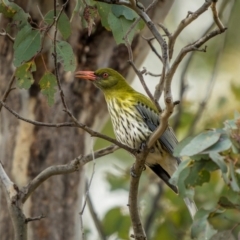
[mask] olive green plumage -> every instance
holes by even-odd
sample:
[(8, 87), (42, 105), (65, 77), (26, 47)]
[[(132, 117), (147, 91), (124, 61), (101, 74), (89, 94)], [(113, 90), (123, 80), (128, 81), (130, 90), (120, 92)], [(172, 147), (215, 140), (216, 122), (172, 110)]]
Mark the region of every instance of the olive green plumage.
[[(77, 72), (76, 77), (92, 80), (95, 85), (103, 91), (108, 107), (116, 137), (117, 140), (126, 145), (132, 148), (138, 149), (140, 147), (141, 143), (146, 141), (159, 124), (159, 114), (157, 109), (150, 99), (144, 95), (134, 90), (126, 81), (123, 76), (114, 70), (109, 68), (101, 69), (94, 72)], [(173, 150), (177, 144), (177, 140), (171, 128), (168, 127), (153, 147), (146, 159), (146, 165), (152, 169), (171, 189), (177, 193), (178, 191), (177, 187), (169, 183), (170, 178), (177, 168), (180, 162), (180, 159), (173, 156)], [(192, 216), (195, 214), (196, 210), (195, 203), (188, 199), (184, 199)]]
[[(119, 73), (111, 69), (100, 69), (95, 72), (96, 79), (93, 83), (103, 91), (108, 107), (117, 140), (133, 148), (138, 149), (142, 142), (146, 141), (151, 134), (159, 125), (159, 114), (154, 104), (144, 95), (134, 90)], [(169, 183), (169, 179), (170, 177), (176, 169), (180, 161), (178, 158), (173, 157), (173, 150), (177, 143), (176, 137), (169, 127), (156, 143), (153, 149), (146, 159), (146, 164), (176, 192), (177, 192), (177, 188)]]

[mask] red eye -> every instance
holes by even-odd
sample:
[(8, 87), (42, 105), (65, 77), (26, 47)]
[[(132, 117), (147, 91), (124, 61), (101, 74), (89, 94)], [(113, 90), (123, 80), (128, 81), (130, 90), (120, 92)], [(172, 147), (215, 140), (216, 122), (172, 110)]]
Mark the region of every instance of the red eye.
[(103, 79), (104, 77), (106, 79), (109, 75), (107, 74), (109, 73), (103, 73), (102, 77), (103, 75)]

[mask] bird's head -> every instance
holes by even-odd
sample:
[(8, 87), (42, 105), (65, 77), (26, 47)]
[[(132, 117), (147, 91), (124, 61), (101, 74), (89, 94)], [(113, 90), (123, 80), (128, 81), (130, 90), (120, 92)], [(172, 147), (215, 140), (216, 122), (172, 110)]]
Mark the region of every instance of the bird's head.
[(91, 81), (99, 88), (105, 93), (109, 92), (113, 92), (117, 90), (126, 90), (130, 88), (131, 88), (126, 81), (123, 76), (116, 71), (112, 69), (108, 68), (104, 68), (96, 71), (95, 72), (91, 71), (78, 71), (75, 73), (75, 77)]

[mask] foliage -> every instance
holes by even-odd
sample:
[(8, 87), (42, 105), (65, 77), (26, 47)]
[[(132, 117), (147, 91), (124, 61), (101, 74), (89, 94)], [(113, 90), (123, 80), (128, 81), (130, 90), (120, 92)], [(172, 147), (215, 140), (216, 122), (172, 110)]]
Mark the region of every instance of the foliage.
[(240, 140), (240, 115), (236, 112), (234, 120), (228, 120), (224, 122), (225, 127), (221, 129), (212, 129), (199, 134), (193, 137), (190, 137), (182, 141), (175, 150), (175, 156), (179, 157), (186, 156), (190, 157), (191, 159), (182, 162), (177, 170), (172, 177), (171, 182), (177, 185), (181, 196), (184, 197), (188, 196), (193, 198), (195, 187), (209, 182), (210, 178), (211, 172), (218, 170), (225, 184), (226, 192), (229, 194), (224, 193), (220, 194), (216, 203), (211, 209), (200, 209), (195, 217), (191, 232), (192, 237), (196, 239), (210, 239), (220, 230), (231, 230), (234, 226), (239, 224), (240, 181), (239, 162)]
[[(63, 40), (54, 40), (54, 38), (50, 38), (52, 46), (52, 54), (56, 56), (57, 62), (62, 64), (65, 71), (75, 71), (76, 67), (76, 60), (71, 45), (66, 42), (66, 39), (71, 35), (71, 26), (67, 15), (60, 9), (56, 11), (56, 18), (53, 10), (49, 11), (44, 17), (44, 20), (41, 26), (31, 25), (28, 20), (30, 17), (21, 7), (7, 0), (2, 0), (0, 3), (0, 11), (5, 17), (12, 18), (13, 20), (10, 28), (17, 25), (18, 29), (13, 46), (14, 50), (14, 59), (13, 63), (17, 67), (16, 76), (18, 80), (18, 87), (28, 89), (34, 81), (31, 73), (36, 70), (35, 59), (38, 55), (42, 54), (44, 42), (47, 37), (49, 40), (48, 32), (50, 28), (55, 26), (57, 30), (61, 33)], [(74, 11), (81, 11), (80, 13), (84, 15), (85, 23), (89, 30), (89, 36), (91, 33), (94, 22), (98, 14), (100, 15), (102, 25), (108, 30), (112, 31), (114, 37), (117, 44), (124, 43), (124, 37), (126, 33), (137, 18), (137, 14), (132, 10), (124, 6), (114, 6), (102, 3), (96, 3), (89, 1), (89, 5), (78, 0)], [(43, 94), (47, 97), (48, 102), (51, 106), (54, 102), (55, 84), (53, 84), (57, 79), (52, 77), (50, 83), (46, 91), (46, 85), (42, 84), (39, 85)], [(128, 36), (128, 41), (132, 42), (135, 33), (143, 28), (144, 24), (141, 20), (132, 30)], [(54, 45), (56, 45), (56, 54), (54, 51)], [(51, 76), (46, 73), (46, 75), (42, 77)], [(45, 72), (50, 72), (47, 68)], [(92, 7), (91, 5), (96, 5), (96, 7)]]
[[(63, 39), (67, 39), (71, 33), (70, 23), (66, 14), (58, 9), (55, 19), (53, 10), (47, 13), (44, 17), (43, 25), (39, 26), (32, 26), (27, 19), (31, 17), (21, 8), (17, 5), (6, 0), (3, 0), (0, 5), (0, 11), (5, 16), (13, 19), (11, 26), (12, 27), (16, 24), (18, 28), (13, 46), (14, 50), (14, 58), (13, 63), (17, 68), (15, 74), (19, 88), (29, 89), (34, 80), (31, 72), (36, 71), (35, 59), (38, 55), (42, 54), (44, 41), (48, 37), (47, 34), (51, 27), (56, 25), (56, 29), (62, 34)], [(74, 71), (76, 67), (76, 63), (72, 48), (66, 41), (62, 41), (56, 40), (56, 56), (57, 62), (62, 64), (65, 71)], [(42, 77), (39, 83), (42, 92), (47, 98), (49, 105), (53, 105), (54, 101), (55, 86), (57, 85), (57, 79), (50, 71), (46, 69), (46, 73)], [(52, 54), (54, 54), (54, 39), (51, 39), (52, 49)]]
[[(103, 3), (98, 2), (97, 5), (98, 11), (101, 18), (102, 25), (108, 30), (111, 30), (113, 34), (115, 40), (117, 44), (124, 43), (124, 38), (127, 32), (131, 26), (138, 17), (136, 13), (130, 9), (124, 6), (112, 5), (110, 5)], [(128, 36), (128, 41), (131, 43), (136, 32), (140, 30), (144, 27), (144, 24), (142, 20), (133, 28), (133, 29)]]

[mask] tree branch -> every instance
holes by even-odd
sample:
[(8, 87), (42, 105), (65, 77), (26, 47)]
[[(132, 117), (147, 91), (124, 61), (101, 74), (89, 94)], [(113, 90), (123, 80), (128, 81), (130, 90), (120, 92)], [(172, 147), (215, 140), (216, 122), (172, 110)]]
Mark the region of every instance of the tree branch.
[(130, 184), (129, 194), (128, 205), (131, 219), (134, 232), (134, 235), (131, 236), (138, 240), (146, 240), (147, 238), (143, 227), (141, 221), (139, 214), (138, 205), (138, 201), (137, 196), (138, 198), (138, 192), (139, 182), (143, 169), (145, 169), (145, 160), (149, 152), (149, 149), (146, 144), (138, 155), (136, 155), (136, 159), (131, 171), (133, 171), (131, 175)]
[[(29, 184), (21, 189), (22, 194), (21, 195), (22, 203), (24, 203), (28, 198), (35, 190), (38, 187), (45, 181), (49, 178), (55, 175), (66, 174), (71, 173), (77, 171), (83, 166), (87, 163), (93, 160), (93, 155), (92, 153), (85, 156), (80, 156), (74, 159), (69, 163), (62, 165), (54, 165), (47, 168), (38, 174), (33, 180), (29, 182)], [(112, 153), (120, 148), (116, 145), (112, 145), (108, 147), (97, 151), (94, 154), (95, 159), (96, 159), (111, 153)]]
[(124, 149), (134, 155), (135, 155), (136, 151), (136, 150), (129, 147), (117, 141), (117, 140), (100, 133), (95, 131), (83, 124), (78, 122), (76, 118), (72, 115), (70, 111), (68, 110), (71, 117), (75, 122), (54, 123), (50, 123), (40, 122), (28, 119), (21, 116), (13, 110), (8, 107), (4, 102), (0, 100), (0, 104), (17, 118), (21, 120), (37, 126), (54, 127), (58, 128), (61, 127), (77, 127), (82, 129), (89, 133), (92, 137), (98, 137), (110, 142)]
[(176, 70), (180, 63), (187, 53), (191, 51), (195, 51), (198, 49), (206, 42), (210, 39), (226, 31), (227, 28), (222, 29), (224, 30), (219, 30), (219, 29), (212, 31), (193, 43), (186, 46), (182, 49), (176, 58), (169, 71), (166, 77), (168, 84), (169, 85), (171, 84), (172, 78)]
[(11, 36), (3, 29), (2, 28), (2, 32), (0, 32), (0, 36), (7, 36), (9, 40), (13, 43), (14, 43), (15, 39), (15, 38)]
[[(12, 89), (13, 91), (12, 86), (12, 85), (15, 79), (15, 72), (14, 72), (8, 84), (7, 88), (4, 93), (2, 99), (1, 103), (2, 102), (5, 103), (9, 94), (11, 91)], [(0, 105), (0, 113), (2, 108), (2, 103)]]
[(204, 4), (197, 10), (194, 12), (188, 12), (187, 16), (181, 21), (177, 28), (171, 36), (169, 36), (169, 44), (168, 42), (169, 48), (169, 59), (172, 59), (174, 48), (175, 42), (177, 38), (184, 28), (186, 27), (192, 22), (196, 19), (204, 12), (209, 8), (212, 2), (212, 0), (206, 0)]
[(13, 223), (14, 231), (14, 240), (27, 240), (27, 230), (26, 219), (22, 211), (21, 206), (22, 206), (19, 201), (19, 192), (18, 188), (10, 179), (6, 173), (1, 162), (0, 163), (0, 178), (4, 190), (11, 219)]
[(53, 43), (53, 47), (54, 51), (53, 55), (54, 59), (55, 75), (56, 75), (57, 83), (60, 94), (61, 100), (65, 110), (69, 109), (68, 108), (65, 99), (61, 84), (59, 77), (58, 69), (57, 56), (56, 44), (57, 32), (58, 31), (57, 27), (58, 21), (65, 7), (68, 3), (69, 0), (68, 0), (63, 4), (59, 13), (57, 17), (57, 2), (58, 1), (54, 0), (54, 23), (55, 27)]
[(218, 13), (216, 7), (217, 1), (213, 1), (211, 6), (213, 17), (214, 20), (219, 29), (222, 30), (224, 29), (224, 26), (219, 18)]
[[(200, 104), (199, 103), (199, 107), (191, 124), (189, 130), (187, 134), (188, 136), (193, 134), (194, 132), (194, 130), (201, 117), (202, 116), (209, 99), (213, 90), (214, 85), (216, 80), (216, 77), (219, 71), (219, 66), (222, 58), (223, 50), (225, 46), (226, 40), (226, 34), (225, 34), (220, 44), (219, 49), (217, 54), (216, 59), (214, 66), (214, 70), (213, 70), (211, 78), (209, 79), (209, 83), (206, 88), (205, 95)], [(221, 31), (220, 29), (219, 31)]]

